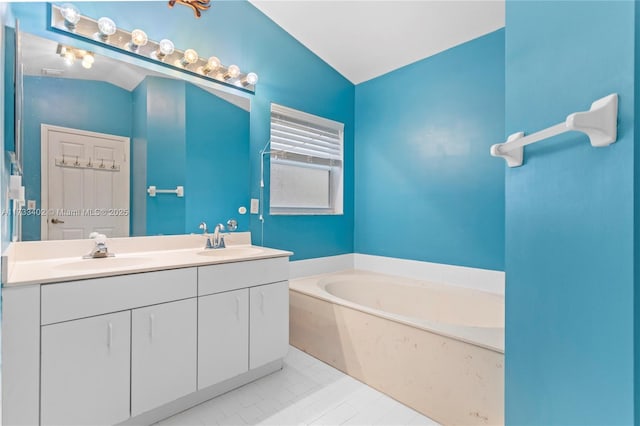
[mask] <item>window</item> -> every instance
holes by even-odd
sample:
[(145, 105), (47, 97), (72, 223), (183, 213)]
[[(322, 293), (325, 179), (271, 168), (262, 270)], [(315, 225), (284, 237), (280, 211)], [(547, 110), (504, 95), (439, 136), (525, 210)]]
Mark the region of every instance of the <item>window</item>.
[(270, 181), (270, 214), (343, 214), (343, 136), (344, 124), (278, 105), (272, 104), (271, 108)]

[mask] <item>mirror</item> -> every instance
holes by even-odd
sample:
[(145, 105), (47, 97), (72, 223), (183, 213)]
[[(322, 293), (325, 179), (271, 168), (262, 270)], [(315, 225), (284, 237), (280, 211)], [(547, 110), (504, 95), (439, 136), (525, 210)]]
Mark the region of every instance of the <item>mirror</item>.
[[(130, 59), (117, 60), (26, 33), (20, 33), (23, 71), (23, 179), (26, 207), (22, 215), (22, 240), (86, 238), (91, 231), (98, 231), (110, 236), (131, 236), (200, 233), (199, 225), (203, 220), (211, 227), (232, 218), (238, 220), (238, 230), (248, 230), (249, 215), (238, 213), (249, 204), (249, 99), (132, 64)], [(183, 186), (184, 196), (180, 197), (174, 191)]]

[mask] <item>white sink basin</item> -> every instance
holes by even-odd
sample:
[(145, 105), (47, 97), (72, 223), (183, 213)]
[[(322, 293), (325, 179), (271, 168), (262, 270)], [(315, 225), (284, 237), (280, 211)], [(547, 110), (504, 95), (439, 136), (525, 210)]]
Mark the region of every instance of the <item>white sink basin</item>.
[(221, 249), (208, 249), (197, 253), (200, 255), (206, 256), (223, 257), (243, 257), (256, 255), (262, 253), (264, 250), (260, 248), (252, 247), (229, 247)]
[(150, 261), (152, 259), (141, 257), (114, 257), (85, 259), (58, 264), (54, 268), (59, 269), (79, 271), (88, 270), (130, 267), (140, 265)]

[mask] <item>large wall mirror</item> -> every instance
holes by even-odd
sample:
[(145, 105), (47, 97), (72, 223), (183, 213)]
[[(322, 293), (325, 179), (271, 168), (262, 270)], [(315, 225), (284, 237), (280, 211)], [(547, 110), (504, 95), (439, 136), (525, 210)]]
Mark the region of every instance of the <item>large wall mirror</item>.
[[(248, 215), (240, 213), (249, 201), (249, 99), (211, 86), (201, 85), (132, 63), (125, 55), (118, 59), (93, 53), (27, 33), (21, 32), (19, 36), (21, 47), (23, 112), (22, 135), (22, 164), (26, 206), (22, 215), (21, 240), (88, 238), (89, 232), (98, 231), (110, 236), (166, 235), (199, 232), (198, 225), (202, 220), (213, 224), (233, 218), (239, 221), (239, 230), (248, 230)], [(184, 187), (184, 196), (161, 192)], [(158, 191), (153, 197), (147, 189), (153, 186)], [(7, 56), (14, 53), (6, 47)]]

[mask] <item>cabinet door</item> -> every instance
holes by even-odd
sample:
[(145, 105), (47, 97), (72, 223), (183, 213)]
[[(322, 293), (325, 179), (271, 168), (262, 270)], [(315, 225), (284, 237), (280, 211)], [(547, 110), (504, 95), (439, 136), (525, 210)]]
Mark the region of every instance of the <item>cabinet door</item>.
[(249, 326), (248, 299), (248, 288), (234, 291), (199, 297), (198, 316), (198, 388), (202, 389), (248, 371)]
[(127, 311), (49, 325), (41, 327), (41, 425), (107, 425), (115, 424), (127, 419), (130, 414), (130, 311)]
[(288, 350), (289, 336), (289, 296), (288, 281), (250, 288), (250, 357), (249, 368), (253, 369), (285, 356)]
[(131, 410), (133, 416), (137, 415), (196, 391), (197, 343), (197, 298), (161, 304), (132, 310), (131, 399)]

